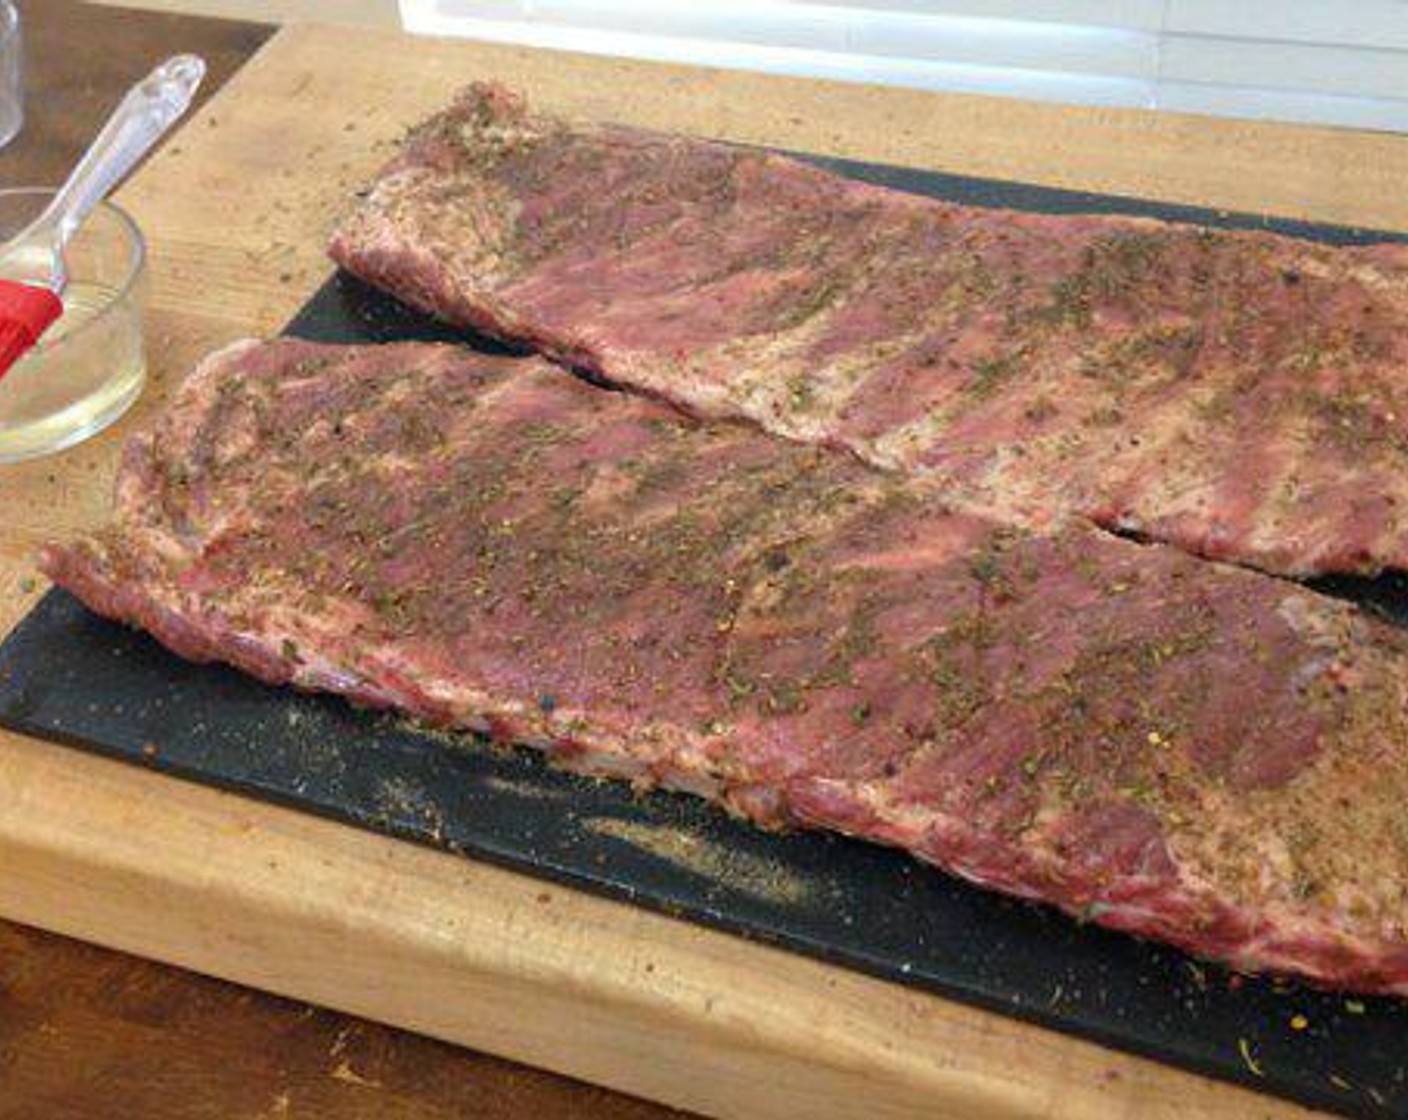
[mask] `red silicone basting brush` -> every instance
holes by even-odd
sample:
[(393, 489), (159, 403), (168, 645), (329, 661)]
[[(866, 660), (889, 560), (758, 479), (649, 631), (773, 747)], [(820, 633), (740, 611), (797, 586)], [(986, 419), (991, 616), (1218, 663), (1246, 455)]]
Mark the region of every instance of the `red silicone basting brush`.
[(66, 246), (91, 211), (135, 165), (186, 110), (204, 74), (205, 64), (198, 56), (182, 55), (168, 59), (126, 94), (70, 176), (41, 215), (15, 237), (0, 247), (0, 379), (63, 312), (62, 296), (69, 279), (64, 255)]
[(60, 296), (47, 287), (0, 277), (0, 378), (26, 352), (31, 348), (43, 333), (62, 313), (63, 305)]

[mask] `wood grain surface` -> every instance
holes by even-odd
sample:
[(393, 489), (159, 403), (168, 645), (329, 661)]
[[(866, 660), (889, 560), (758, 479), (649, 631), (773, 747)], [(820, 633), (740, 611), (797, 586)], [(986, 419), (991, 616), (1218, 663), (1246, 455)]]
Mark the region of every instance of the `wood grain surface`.
[(223, 1120), (305, 1116), (341, 1120), (448, 1120), (452, 1117), (494, 1118), (570, 1116), (586, 1120), (661, 1120), (678, 1114), (659, 1106), (412, 1034), (10, 923), (0, 923), (0, 1120), (83, 1120), (110, 1117), (174, 1120), (201, 1117)]
[[(398, 1024), (699, 1111), (736, 1116), (1183, 1116), (1289, 1116), (1292, 1106), (974, 1010), (522, 877), (22, 739), (0, 739), (0, 912), (72, 934)], [(337, 210), (386, 156), (399, 133), (470, 78), (501, 77), (553, 109), (795, 149), (1306, 218), (1408, 228), (1408, 143), (1402, 137), (934, 95), (299, 26), (282, 30), (122, 193), (153, 240), (152, 384), (134, 418), (71, 454), (0, 472), (0, 506), (13, 527), (0, 541), (0, 631), (32, 601), (30, 549), (103, 516), (117, 443), (203, 351), (241, 335), (275, 332), (327, 273), (321, 244)]]

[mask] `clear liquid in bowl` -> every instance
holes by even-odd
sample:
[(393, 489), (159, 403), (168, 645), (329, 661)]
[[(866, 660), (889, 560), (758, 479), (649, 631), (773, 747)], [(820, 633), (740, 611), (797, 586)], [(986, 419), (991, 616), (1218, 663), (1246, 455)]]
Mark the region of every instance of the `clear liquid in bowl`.
[(95, 336), (61, 362), (45, 361), (45, 352), (110, 306), (118, 292), (104, 285), (81, 283), (71, 285), (64, 294), (64, 314), (45, 332), (45, 349), (20, 359), (0, 380), (0, 448), (4, 445), (5, 435), (15, 429), (41, 423), (76, 408), (91, 418), (99, 416), (142, 381), (146, 365), (131, 325), (119, 321), (121, 315), (92, 327)]
[[(92, 214), (65, 253), (71, 279), (64, 293), (64, 312), (33, 349), (0, 378), (0, 463), (27, 458), (68, 447), (112, 423), (132, 404), (144, 386), (146, 367), (142, 323), (144, 278), (141, 239), (125, 214), (105, 205)], [(0, 227), (22, 223), (23, 213), (8, 215), (4, 209), (39, 212), (50, 192), (0, 190)]]

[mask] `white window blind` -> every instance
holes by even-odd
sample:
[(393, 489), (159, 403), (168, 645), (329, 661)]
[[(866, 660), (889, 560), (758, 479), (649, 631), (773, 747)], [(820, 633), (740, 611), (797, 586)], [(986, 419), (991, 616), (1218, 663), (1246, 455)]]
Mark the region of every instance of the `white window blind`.
[(399, 0), (408, 30), (615, 55), (938, 89), (1010, 95), (1077, 103), (1138, 106), (1408, 131), (1408, 0)]

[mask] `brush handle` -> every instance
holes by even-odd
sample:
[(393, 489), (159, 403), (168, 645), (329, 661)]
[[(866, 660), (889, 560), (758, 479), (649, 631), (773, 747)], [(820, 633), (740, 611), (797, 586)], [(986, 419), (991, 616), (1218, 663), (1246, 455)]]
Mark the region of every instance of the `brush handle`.
[(36, 232), (41, 227), (49, 230), (56, 250), (60, 251), (91, 211), (141, 159), (187, 109), (203, 77), (206, 66), (200, 57), (180, 54), (165, 61), (126, 94), (40, 219), (30, 229)]

